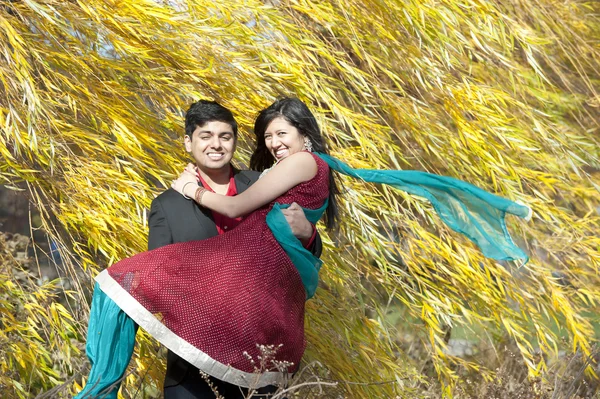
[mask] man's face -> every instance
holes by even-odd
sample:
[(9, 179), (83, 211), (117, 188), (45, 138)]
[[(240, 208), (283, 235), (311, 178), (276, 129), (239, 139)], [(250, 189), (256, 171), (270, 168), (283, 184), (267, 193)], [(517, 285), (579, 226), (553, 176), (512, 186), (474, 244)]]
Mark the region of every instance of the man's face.
[(184, 139), (186, 151), (191, 153), (198, 167), (203, 170), (217, 170), (226, 167), (230, 162), (236, 147), (236, 140), (231, 126), (227, 123), (216, 121), (210, 121), (201, 126), (197, 126), (190, 138), (187, 134)]

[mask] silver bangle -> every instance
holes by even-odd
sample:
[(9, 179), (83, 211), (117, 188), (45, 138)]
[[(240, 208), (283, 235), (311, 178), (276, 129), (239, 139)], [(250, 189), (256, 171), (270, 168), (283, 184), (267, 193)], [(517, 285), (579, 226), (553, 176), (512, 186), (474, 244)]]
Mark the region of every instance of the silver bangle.
[(188, 182), (186, 183), (185, 183), (182, 189), (182, 194), (185, 199), (190, 200), (191, 200), (191, 198), (185, 195), (184, 191), (186, 186), (189, 184), (198, 184), (193, 182)]

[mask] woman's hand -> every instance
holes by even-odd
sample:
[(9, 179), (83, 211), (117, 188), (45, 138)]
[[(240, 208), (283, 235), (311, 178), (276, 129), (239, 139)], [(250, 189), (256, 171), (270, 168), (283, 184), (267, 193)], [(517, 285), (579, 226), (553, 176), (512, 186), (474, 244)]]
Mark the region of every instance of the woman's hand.
[(178, 192), (184, 196), (189, 198), (193, 198), (197, 188), (198, 188), (198, 180), (195, 167), (193, 164), (188, 164), (184, 170), (176, 180), (174, 180), (171, 186), (174, 190)]

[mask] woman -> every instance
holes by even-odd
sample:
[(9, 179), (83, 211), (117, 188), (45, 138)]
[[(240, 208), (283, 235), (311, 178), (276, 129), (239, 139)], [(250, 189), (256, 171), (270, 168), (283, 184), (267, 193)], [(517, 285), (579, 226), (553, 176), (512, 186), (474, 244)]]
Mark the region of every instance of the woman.
[[(249, 216), (231, 232), (207, 240), (169, 245), (122, 260), (103, 272), (96, 278), (99, 287), (94, 294), (92, 313), (105, 315), (103, 321), (91, 316), (88, 339), (96, 339), (96, 330), (101, 323), (114, 324), (113, 312), (120, 309), (167, 347), (201, 370), (219, 379), (244, 387), (260, 387), (280, 382), (286, 373), (296, 371), (305, 347), (303, 327), (304, 302), (315, 293), (321, 263), (294, 238), (280, 210), (280, 204), (298, 203), (304, 208), (307, 218), (314, 223), (325, 213), (327, 227), (333, 227), (337, 214), (336, 189), (330, 167), (340, 172), (370, 181), (388, 184), (430, 200), (440, 216), (449, 226), (473, 239), (487, 255), (500, 259), (523, 258), (524, 254), (512, 242), (504, 224), (504, 214), (510, 213), (525, 217), (529, 208), (495, 196), (459, 180), (420, 172), (355, 170), (325, 154), (326, 149), (315, 118), (299, 99), (287, 98), (276, 102), (260, 113), (255, 124), (257, 147), (251, 159), (251, 167), (265, 172), (259, 181), (237, 197), (226, 197), (207, 191), (196, 184), (194, 170), (187, 169), (173, 185), (176, 190), (212, 210), (230, 217)], [(122, 333), (118, 342), (127, 342), (127, 350), (102, 349), (99, 344), (91, 344), (99, 350), (88, 353), (93, 365), (88, 386), (97, 383), (96, 393), (110, 385), (106, 375), (95, 363), (114, 365), (114, 377), (122, 375), (131, 354), (136, 328), (124, 328), (116, 322)], [(256, 368), (262, 347), (276, 350), (273, 361)], [(118, 360), (100, 360), (108, 352), (117, 353)]]

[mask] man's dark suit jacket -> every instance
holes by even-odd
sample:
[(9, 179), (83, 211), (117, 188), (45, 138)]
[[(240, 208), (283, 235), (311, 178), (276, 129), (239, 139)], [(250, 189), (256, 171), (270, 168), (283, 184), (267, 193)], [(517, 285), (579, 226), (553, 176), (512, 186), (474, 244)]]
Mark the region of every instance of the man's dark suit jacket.
[[(212, 211), (197, 205), (194, 201), (185, 199), (182, 195), (172, 189), (168, 189), (152, 201), (149, 217), (149, 228), (148, 249), (150, 250), (170, 244), (205, 239), (212, 237), (218, 234), (212, 215)], [(169, 350), (167, 358), (167, 368), (165, 380), (165, 387), (179, 384), (193, 366)], [(238, 194), (243, 192), (258, 179), (260, 173), (255, 171), (244, 171), (234, 170), (234, 178)], [(320, 237), (318, 234), (310, 250), (317, 256), (321, 256), (322, 246)], [(199, 372), (194, 374), (199, 376)]]

